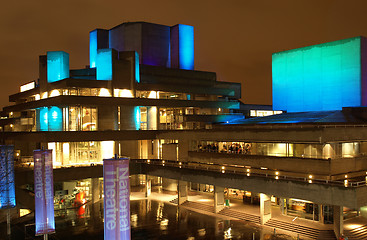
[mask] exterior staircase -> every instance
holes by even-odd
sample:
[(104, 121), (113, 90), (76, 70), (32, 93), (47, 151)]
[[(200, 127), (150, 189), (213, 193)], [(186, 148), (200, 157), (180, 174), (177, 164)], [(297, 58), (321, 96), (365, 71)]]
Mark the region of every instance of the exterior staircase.
[[(333, 230), (322, 230), (314, 228), (279, 220), (271, 219), (264, 225), (269, 227), (283, 230), (292, 232), (300, 235), (300, 237), (306, 237), (310, 239), (321, 240), (336, 240), (336, 238)], [(260, 225), (261, 223), (260, 216), (255, 215), (233, 210), (229, 208), (225, 208), (217, 213), (220, 215), (226, 216), (253, 223)], [(348, 236), (349, 240), (357, 240), (367, 239), (367, 225), (350, 231), (345, 231), (345, 235)], [(197, 209), (203, 211), (214, 213), (214, 206), (209, 205), (201, 203), (190, 201), (186, 201), (181, 205), (190, 208)], [(169, 203), (178, 204), (178, 198), (174, 198), (176, 199), (171, 200)]]
[(218, 213), (218, 214), (235, 218), (246, 221), (258, 224), (260, 224), (260, 217), (255, 215), (249, 214), (242, 212), (241, 212), (234, 210), (229, 209), (231, 208), (226, 208), (222, 210)]
[(212, 206), (196, 202), (191, 201), (187, 201), (182, 204), (182, 206), (183, 206), (196, 209), (208, 212), (214, 213), (214, 206)]
[(295, 233), (308, 238), (320, 240), (336, 240), (335, 234), (334, 234), (333, 230), (321, 230), (309, 227), (291, 223), (283, 221), (272, 219), (269, 220), (269, 221), (265, 223), (265, 226), (288, 231)]
[(178, 197), (170, 201), (169, 202), (173, 204), (178, 205)]
[(348, 237), (348, 240), (360, 240), (367, 239), (367, 225), (363, 225), (363, 226), (350, 230), (344, 230), (344, 235)]

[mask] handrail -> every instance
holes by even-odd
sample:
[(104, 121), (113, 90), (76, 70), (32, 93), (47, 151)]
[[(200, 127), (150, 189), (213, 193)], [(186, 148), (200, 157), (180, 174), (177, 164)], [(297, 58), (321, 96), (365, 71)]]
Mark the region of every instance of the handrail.
[[(271, 178), (275, 180), (287, 180), (301, 182), (309, 184), (318, 184), (339, 186), (348, 187), (358, 187), (367, 186), (367, 181), (357, 181), (352, 183), (350, 179), (346, 179), (343, 181), (323, 179), (318, 179), (306, 177), (287, 176), (274, 173), (274, 174), (254, 172), (252, 170), (255, 168), (238, 167), (225, 165), (215, 164), (211, 164), (196, 162), (182, 162), (170, 160), (154, 159), (130, 159), (136, 162), (150, 164), (182, 168), (203, 170), (208, 171), (215, 172), (238, 174), (245, 175), (249, 177), (254, 177), (252, 176), (267, 178)], [(191, 165), (195, 163), (197, 165)], [(258, 168), (254, 170), (259, 170)]]

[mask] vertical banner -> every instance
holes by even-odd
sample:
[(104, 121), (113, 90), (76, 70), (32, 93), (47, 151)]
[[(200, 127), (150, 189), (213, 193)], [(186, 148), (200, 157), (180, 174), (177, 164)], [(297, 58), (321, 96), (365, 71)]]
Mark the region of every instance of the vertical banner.
[(0, 146), (0, 209), (12, 208), (16, 206), (15, 195), (14, 171), (14, 146)]
[(35, 202), (35, 216), (36, 236), (55, 232), (54, 209), (54, 202), (53, 175), (52, 154), (52, 150), (34, 150), (34, 180)]
[(112, 239), (117, 240), (131, 240), (130, 221), (130, 195), (129, 172), (129, 158), (123, 158), (115, 159), (104, 159), (103, 163), (104, 193), (104, 239), (108, 240)]

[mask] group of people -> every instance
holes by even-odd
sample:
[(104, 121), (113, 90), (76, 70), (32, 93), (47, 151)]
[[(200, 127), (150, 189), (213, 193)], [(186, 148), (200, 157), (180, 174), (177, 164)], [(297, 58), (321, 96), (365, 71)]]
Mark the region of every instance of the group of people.
[(240, 143), (235, 142), (231, 143), (223, 143), (223, 144), (220, 148), (218, 144), (219, 143), (203, 144), (199, 144), (198, 147), (198, 151), (203, 152), (218, 152), (222, 153), (239, 154), (251, 154), (251, 144), (247, 143)]

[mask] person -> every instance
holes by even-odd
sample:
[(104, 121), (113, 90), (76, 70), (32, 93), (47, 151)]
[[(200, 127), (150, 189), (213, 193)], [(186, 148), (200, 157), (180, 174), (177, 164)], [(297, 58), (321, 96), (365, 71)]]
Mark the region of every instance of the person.
[(342, 234), (339, 239), (340, 240), (348, 240), (348, 237), (344, 236), (344, 234)]

